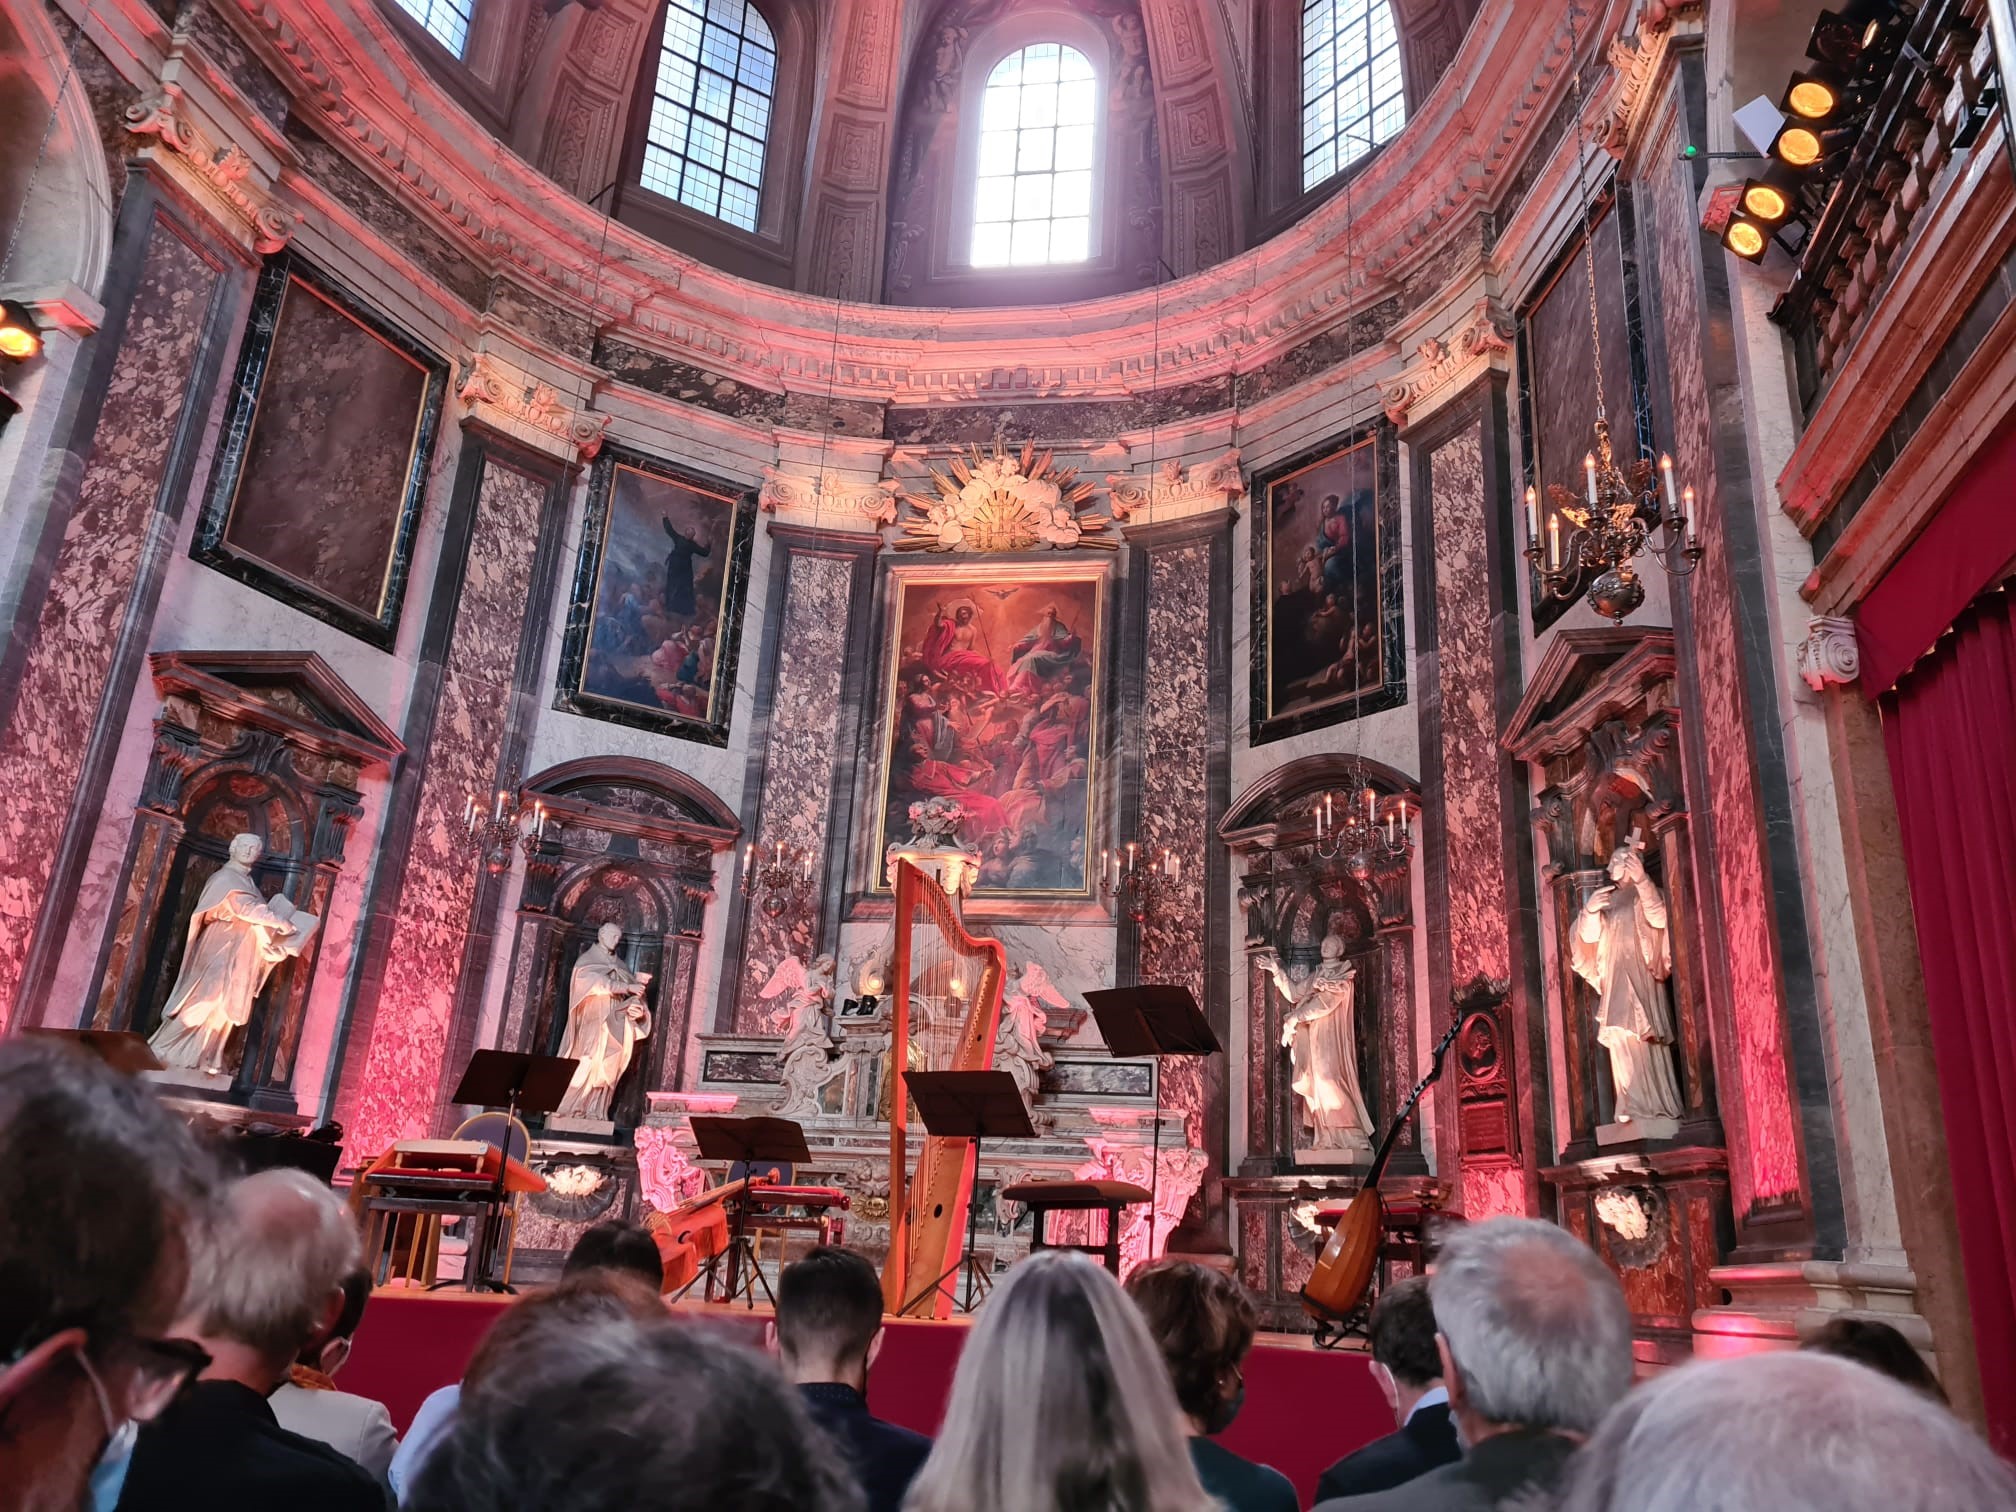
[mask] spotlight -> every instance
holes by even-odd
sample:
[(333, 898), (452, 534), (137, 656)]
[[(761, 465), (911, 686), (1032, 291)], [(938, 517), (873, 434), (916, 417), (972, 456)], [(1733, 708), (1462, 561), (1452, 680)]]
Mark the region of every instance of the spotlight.
[(1739, 216), (1732, 217), (1724, 231), (1723, 244), (1727, 249), (1743, 259), (1754, 262), (1761, 260), (1769, 244), (1769, 237), (1763, 228), (1749, 219)]
[(1842, 102), (1842, 88), (1839, 81), (1826, 68), (1794, 73), (1780, 107), (1785, 114), (1810, 122), (1825, 121), (1838, 111)]
[(1763, 176), (1746, 179), (1740, 197), (1741, 212), (1752, 221), (1774, 228), (1797, 214), (1801, 177), (1784, 163), (1773, 163)]
[(42, 340), (32, 312), (22, 303), (12, 300), (0, 301), (0, 356), (19, 362), (26, 362), (39, 354), (42, 348)]
[(1819, 133), (1807, 126), (1794, 123), (1782, 128), (1772, 145), (1772, 155), (1795, 168), (1810, 168), (1819, 161), (1822, 155), (1822, 145)]

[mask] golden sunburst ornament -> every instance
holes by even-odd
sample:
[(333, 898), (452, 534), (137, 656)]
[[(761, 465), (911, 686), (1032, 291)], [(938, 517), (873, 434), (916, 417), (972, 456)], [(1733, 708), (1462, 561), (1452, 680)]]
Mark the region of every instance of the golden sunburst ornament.
[(901, 523), (905, 539), (895, 543), (895, 550), (976, 553), (1010, 552), (1040, 548), (1068, 550), (1081, 546), (1117, 549), (1117, 541), (1104, 536), (1110, 522), (1103, 516), (1082, 516), (1079, 509), (1093, 497), (1095, 485), (1079, 479), (1075, 468), (1057, 466), (1050, 450), (1038, 454), (1032, 443), (1012, 455), (997, 442), (989, 455), (976, 446), (952, 461), (949, 474), (930, 471), (937, 497), (905, 496), (912, 514)]

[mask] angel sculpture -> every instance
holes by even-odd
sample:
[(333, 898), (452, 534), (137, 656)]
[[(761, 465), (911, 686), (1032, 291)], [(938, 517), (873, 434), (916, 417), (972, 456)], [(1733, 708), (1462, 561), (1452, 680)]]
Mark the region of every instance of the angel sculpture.
[(817, 956), (809, 969), (795, 956), (786, 956), (774, 970), (759, 996), (769, 1002), (788, 992), (788, 1022), (779, 1059), (784, 1095), (776, 1113), (791, 1118), (819, 1113), (818, 1095), (827, 1078), (833, 1042), (826, 1030), (826, 1013), (834, 995), (835, 957), (830, 953)]
[(1041, 1073), (1051, 1067), (1053, 1059), (1042, 1047), (1040, 1041), (1048, 1020), (1042, 1004), (1047, 1003), (1060, 1010), (1069, 1010), (1070, 1004), (1050, 980), (1041, 963), (1031, 960), (1025, 964), (1002, 1008), (994, 1053), (994, 1069), (1009, 1071), (1026, 1103), (1033, 1105), (1039, 1087)]

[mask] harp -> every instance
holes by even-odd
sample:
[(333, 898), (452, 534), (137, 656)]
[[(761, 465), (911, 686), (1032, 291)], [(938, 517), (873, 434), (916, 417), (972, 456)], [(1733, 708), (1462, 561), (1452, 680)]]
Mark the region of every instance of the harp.
[(895, 862), (895, 911), (891, 989), (890, 1245), (882, 1277), (885, 1309), (915, 1317), (950, 1316), (952, 1290), (943, 1286), (916, 1298), (911, 1290), (952, 1269), (958, 1260), (975, 1179), (975, 1154), (971, 1139), (924, 1136), (913, 1171), (908, 1160), (908, 1096), (901, 1078), (905, 1069), (919, 1064), (931, 1070), (985, 1070), (991, 1067), (1006, 971), (1006, 951), (998, 940), (971, 935), (963, 926), (955, 906), (938, 882), (906, 859)]

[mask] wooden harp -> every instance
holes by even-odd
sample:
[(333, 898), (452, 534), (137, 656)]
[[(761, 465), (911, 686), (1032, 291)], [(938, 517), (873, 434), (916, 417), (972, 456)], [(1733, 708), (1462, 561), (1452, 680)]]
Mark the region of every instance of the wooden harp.
[[(975, 1180), (976, 1156), (971, 1139), (924, 1137), (913, 1174), (907, 1159), (909, 1100), (902, 1073), (912, 1065), (913, 1042), (925, 1050), (924, 1066), (933, 1070), (985, 1070), (991, 1068), (1007, 965), (1005, 947), (996, 939), (972, 936), (963, 926), (953, 902), (933, 878), (905, 859), (895, 861), (895, 918), (891, 992), (890, 1244), (882, 1278), (885, 1310), (914, 1317), (949, 1317), (954, 1289), (943, 1285), (917, 1298), (913, 1289), (950, 1270), (958, 1261)], [(913, 1015), (913, 995), (932, 1011)]]

